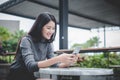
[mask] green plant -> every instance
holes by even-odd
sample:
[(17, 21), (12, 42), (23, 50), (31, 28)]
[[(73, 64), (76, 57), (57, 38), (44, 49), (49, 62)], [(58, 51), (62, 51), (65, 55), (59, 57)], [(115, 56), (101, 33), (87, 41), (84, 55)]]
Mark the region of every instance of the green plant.
[[(4, 37), (2, 37), (2, 39), (3, 40), (2, 43), (3, 43), (3, 48), (9, 52), (15, 52), (16, 51), (16, 48), (19, 41), (24, 35), (26, 35), (26, 32), (24, 32), (23, 30), (19, 30), (14, 33), (13, 34), (9, 35), (9, 38), (8, 39), (4, 39)], [(14, 55), (10, 56), (8, 54), (7, 56), (0, 56), (0, 60), (2, 63), (11, 63), (13, 60), (14, 59)], [(3, 39), (4, 39), (4, 40)]]
[(7, 55), (5, 56), (0, 56), (0, 63), (9, 63), (13, 62), (14, 58), (15, 55)]
[(15, 52), (16, 50), (17, 45), (20, 39), (27, 34), (27, 33), (22, 30), (19, 30), (14, 33), (10, 35), (12, 36), (7, 40), (3, 41), (3, 47), (10, 52)]
[(110, 66), (108, 65), (120, 65), (120, 55), (115, 53), (109, 53), (109, 57), (105, 57), (103, 52), (102, 54), (88, 55), (83, 62), (77, 63), (76, 67), (77, 66), (81, 67), (94, 68), (106, 68)]
[(7, 28), (0, 26), (0, 41), (8, 40), (10, 38), (10, 34), (11, 34)]

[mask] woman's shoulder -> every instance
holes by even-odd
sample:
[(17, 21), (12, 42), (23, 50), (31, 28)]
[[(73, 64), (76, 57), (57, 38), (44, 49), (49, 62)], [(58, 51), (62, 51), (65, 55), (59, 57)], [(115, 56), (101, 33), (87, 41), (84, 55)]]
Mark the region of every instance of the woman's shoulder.
[(24, 37), (22, 37), (21, 41), (26, 41), (28, 39), (25, 35)]
[(24, 36), (23, 38), (22, 36), (21, 43), (25, 44), (23, 43), (30, 43), (31, 42), (31, 38), (27, 36)]
[(22, 39), (22, 41), (31, 40), (32, 40), (30, 36), (28, 34), (26, 37), (25, 35)]
[(29, 45), (30, 47), (31, 42), (29, 38), (25, 36), (25, 37), (22, 38), (21, 41), (20, 45), (22, 46), (23, 44), (23, 46), (27, 45), (28, 46)]

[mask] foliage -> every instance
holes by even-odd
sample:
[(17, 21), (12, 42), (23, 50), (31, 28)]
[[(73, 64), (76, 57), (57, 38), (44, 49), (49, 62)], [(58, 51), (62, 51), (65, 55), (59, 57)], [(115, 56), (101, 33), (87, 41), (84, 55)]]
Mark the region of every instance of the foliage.
[(106, 68), (110, 66), (108, 65), (120, 65), (120, 55), (115, 53), (109, 53), (109, 57), (104, 57), (104, 53), (100, 54), (91, 55), (87, 56), (83, 62), (77, 63), (76, 67), (77, 66), (81, 67), (94, 68)]
[[(19, 30), (14, 33), (9, 35), (11, 36), (7, 39), (4, 39), (2, 42), (3, 48), (9, 52), (15, 52), (16, 50), (17, 45), (20, 39), (27, 34), (27, 33), (22, 30)], [(0, 56), (0, 63), (11, 63), (13, 61), (14, 57), (14, 55), (10, 56), (4, 55), (6, 56)], [(4, 38), (3, 36), (2, 39)], [(2, 29), (1, 28), (1, 30), (2, 30)]]
[(72, 47), (72, 49), (77, 46), (81, 46), (81, 48), (85, 48), (94, 47), (98, 46), (98, 45), (101, 41), (100, 42), (98, 37), (94, 37), (92, 38), (91, 38), (84, 43), (83, 44), (75, 43)]
[(7, 28), (0, 26), (0, 41), (8, 40), (10, 38), (10, 34), (11, 34)]
[(14, 34), (10, 35), (13, 36), (11, 37), (17, 40), (22, 38), (23, 36), (27, 34), (27, 33), (22, 30), (20, 30), (16, 31)]
[(109, 64), (114, 65), (120, 65), (120, 54), (118, 54), (115, 52), (114, 52), (108, 56), (110, 57), (109, 60)]
[[(20, 39), (25, 35), (26, 35), (26, 32), (22, 31), (24, 30), (19, 30), (13, 33), (11, 33), (8, 29), (4, 27), (0, 27), (0, 40), (2, 43), (2, 45), (5, 51), (6, 50), (9, 52), (15, 52), (16, 50), (17, 44)], [(10, 59), (10, 57), (11, 56), (0, 56), (0, 62), (4, 63), (8, 62), (9, 63), (12, 61), (8, 59)], [(11, 57), (12, 59), (13, 61), (14, 56)]]
[(25, 33), (23, 30), (19, 30), (14, 33), (10, 35), (12, 36), (7, 40), (3, 41), (3, 47), (10, 52), (15, 52), (16, 50), (17, 45), (20, 39), (25, 35), (26, 35), (26, 31)]
[(0, 63), (12, 63), (14, 59), (15, 55), (8, 55), (4, 56), (0, 56)]
[(3, 41), (4, 46), (3, 46), (5, 50), (8, 50), (10, 52), (15, 52), (17, 45), (18, 41), (17, 41), (13, 39), (8, 39), (10, 40)]

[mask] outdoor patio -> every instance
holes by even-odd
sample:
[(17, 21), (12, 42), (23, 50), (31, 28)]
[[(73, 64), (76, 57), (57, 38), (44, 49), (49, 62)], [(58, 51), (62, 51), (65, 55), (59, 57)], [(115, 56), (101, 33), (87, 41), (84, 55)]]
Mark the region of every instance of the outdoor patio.
[[(51, 68), (45, 68), (40, 71), (36, 74), (37, 77), (42, 78), (49, 78), (55, 80), (120, 80), (120, 64), (119, 60), (120, 52), (120, 45), (115, 47), (106, 47), (106, 40), (107, 42), (106, 35), (106, 28), (111, 28), (114, 32), (114, 28), (117, 27), (117, 30), (120, 30), (120, 5), (120, 1), (118, 0), (69, 0), (8, 0), (0, 5), (0, 13), (8, 14), (26, 18), (34, 20), (40, 13), (45, 12), (49, 12), (53, 14), (56, 18), (57, 19), (57, 23), (60, 27), (59, 28), (60, 32), (59, 39), (59, 50), (55, 51), (55, 55), (58, 55), (64, 53), (62, 52), (68, 53), (72, 53), (73, 50), (69, 50), (68, 47), (69, 42), (68, 41), (68, 27), (87, 30), (98, 29), (103, 28), (104, 36), (103, 34), (104, 40), (104, 47), (100, 48), (96, 47), (93, 46), (89, 48), (81, 49), (79, 53), (85, 57), (85, 61), (81, 63), (77, 63), (77, 65), (72, 68), (60, 69), (62, 70)], [(6, 80), (6, 77), (9, 72), (9, 70), (11, 62), (13, 62), (15, 54), (15, 50), (12, 51), (8, 51), (5, 55), (0, 55), (0, 61), (1, 59), (0, 68), (0, 80)], [(16, 43), (14, 46), (8, 47), (9, 49), (10, 50), (15, 47)], [(91, 56), (87, 54), (95, 54)], [(14, 39), (10, 41), (12, 45), (12, 42)], [(87, 64), (90, 63), (90, 65)], [(87, 71), (86, 72), (86, 73), (83, 72)], [(9, 43), (10, 39), (8, 42)], [(53, 72), (50, 71), (52, 70)], [(88, 75), (89, 72), (89, 77)]]

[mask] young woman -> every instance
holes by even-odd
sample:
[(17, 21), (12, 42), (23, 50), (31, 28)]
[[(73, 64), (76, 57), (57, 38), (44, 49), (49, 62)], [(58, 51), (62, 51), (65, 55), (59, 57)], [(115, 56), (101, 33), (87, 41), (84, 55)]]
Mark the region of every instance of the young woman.
[(39, 68), (52, 67), (58, 67), (62, 68), (63, 67), (67, 67), (71, 64), (75, 63), (77, 61), (77, 57), (76, 56), (72, 54), (68, 54), (64, 53), (58, 56), (54, 56), (54, 52), (52, 42), (54, 41), (56, 33), (56, 20), (54, 16), (49, 13), (43, 13), (39, 15), (36, 20), (30, 31), (29, 31), (27, 36), (23, 37), (19, 43), (18, 46), (16, 53), (15, 61), (11, 64), (10, 69), (10, 74), (8, 76), (7, 80), (33, 80), (37, 79), (35, 78), (33, 73), (39, 70)]

